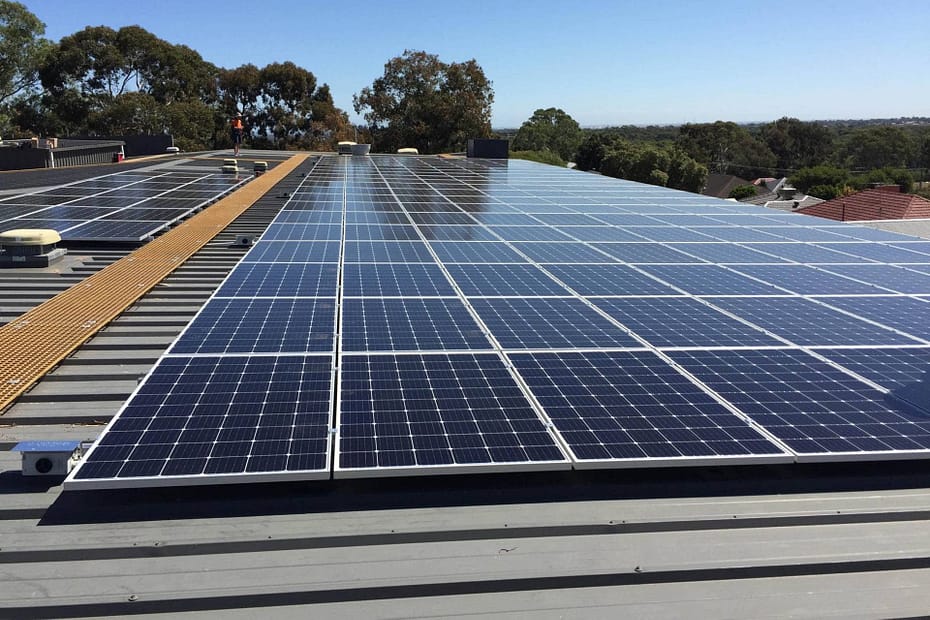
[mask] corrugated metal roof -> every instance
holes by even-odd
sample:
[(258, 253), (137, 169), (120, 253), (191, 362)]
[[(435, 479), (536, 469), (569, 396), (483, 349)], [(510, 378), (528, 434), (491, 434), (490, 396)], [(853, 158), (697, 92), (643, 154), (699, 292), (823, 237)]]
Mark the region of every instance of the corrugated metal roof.
[[(237, 234), (260, 233), (284, 202), (274, 190), (16, 403), (0, 420), (0, 560), (5, 568), (0, 591), (0, 617), (172, 616), (196, 612), (245, 619), (258, 615), (336, 617), (637, 617), (878, 617), (920, 615), (930, 606), (930, 503), (927, 462), (617, 471), (580, 471), (419, 479), (334, 481), (207, 488), (61, 493), (56, 481), (21, 477), (13, 444), (26, 439), (88, 439), (94, 436), (244, 252), (230, 244)], [(4, 322), (121, 256), (123, 251), (83, 248), (49, 271), (0, 271), (0, 317)], [(300, 173), (285, 181), (295, 187)]]

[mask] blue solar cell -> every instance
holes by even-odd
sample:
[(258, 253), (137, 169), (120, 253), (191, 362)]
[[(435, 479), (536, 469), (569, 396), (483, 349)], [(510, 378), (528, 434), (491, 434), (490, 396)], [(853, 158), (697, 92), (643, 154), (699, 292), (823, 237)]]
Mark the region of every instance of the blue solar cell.
[(528, 264), (450, 264), (447, 268), (454, 281), (466, 296), (532, 296), (569, 295), (568, 291), (536, 266)]
[(804, 295), (855, 294), (872, 294), (881, 293), (886, 291), (871, 284), (854, 280), (830, 273), (817, 268), (800, 265), (733, 265), (732, 269), (744, 274), (767, 282), (784, 290)]
[(726, 268), (714, 265), (644, 265), (640, 269), (686, 292), (697, 295), (749, 295), (770, 294), (778, 292), (771, 285), (759, 282)]
[(918, 338), (925, 340), (930, 340), (930, 305), (928, 301), (910, 297), (828, 297), (819, 299), (823, 302), (851, 313), (859, 317), (894, 328)]
[(746, 228), (735, 226), (720, 226), (718, 227), (702, 227), (695, 229), (701, 233), (710, 237), (714, 240), (733, 242), (753, 242), (776, 241), (782, 240), (775, 233), (770, 232), (776, 229), (768, 228), (760, 229)]
[(392, 262), (415, 263), (431, 263), (435, 260), (430, 253), (427, 245), (420, 241), (401, 241), (397, 242), (385, 241), (346, 241), (344, 244), (345, 262)]
[(597, 220), (611, 226), (627, 227), (632, 226), (659, 226), (669, 224), (658, 217), (627, 213), (603, 213), (596, 216)]
[(538, 225), (540, 226), (492, 226), (491, 230), (498, 235), (505, 241), (571, 241), (570, 236), (575, 228), (566, 228), (562, 232), (554, 227)]
[(498, 241), (499, 239), (490, 228), (478, 225), (461, 226), (417, 226), (419, 230), (427, 240), (446, 241)]
[(782, 241), (786, 240), (814, 242), (846, 241), (850, 239), (844, 235), (844, 228), (818, 228), (811, 226), (807, 227), (795, 226), (787, 226), (785, 227), (767, 227), (763, 230), (774, 237), (766, 239), (758, 239), (758, 241)]
[(339, 241), (342, 235), (342, 228), (339, 224), (311, 223), (304, 224), (298, 223), (287, 222), (270, 224), (262, 236), (262, 240), (275, 241), (310, 241), (314, 240), (327, 241)]
[(262, 240), (255, 244), (242, 260), (247, 263), (256, 262), (283, 263), (292, 262), (339, 262), (340, 242), (320, 241), (266, 241)]
[(453, 242), (431, 241), (430, 245), (442, 263), (516, 263), (527, 262), (524, 258), (508, 245), (502, 242)]
[(504, 349), (540, 349), (614, 347), (641, 347), (640, 343), (582, 301), (575, 298), (477, 298), (471, 300), (471, 304), (490, 331)]
[(266, 476), (287, 473), (296, 478), (327, 478), (329, 467), (329, 434), (332, 406), (332, 356), (168, 357), (162, 359), (72, 475), (74, 480), (102, 486), (133, 486), (229, 482), (261, 479)]
[(424, 299), (411, 299), (346, 298), (343, 304), (342, 333), (342, 348), (346, 351), (409, 351), (452, 350), (491, 350), (491, 343), (460, 300), (440, 298)]
[(474, 225), (475, 221), (472, 217), (465, 213), (459, 212), (416, 212), (409, 214), (414, 222), (419, 225)]
[(700, 263), (701, 259), (680, 252), (668, 245), (656, 243), (643, 242), (641, 243), (604, 243), (592, 244), (597, 249), (607, 253), (621, 261), (634, 264), (659, 263)]
[(599, 216), (597, 219), (587, 215), (576, 213), (539, 213), (532, 216), (535, 220), (547, 225), (560, 226), (583, 225), (598, 225), (603, 218)]
[[(876, 345), (917, 344), (913, 339), (877, 325), (870, 324), (801, 297), (728, 297), (711, 299), (713, 304), (798, 345), (824, 346), (835, 345)], [(866, 298), (828, 298), (833, 299), (870, 299)]]
[(617, 264), (613, 265), (547, 265), (546, 269), (572, 289), (582, 296), (628, 295), (662, 295), (677, 294), (675, 290), (625, 265)]
[(747, 248), (800, 263), (863, 263), (863, 258), (843, 253), (841, 244), (835, 244), (830, 250), (822, 246), (804, 242), (792, 242), (788, 243), (769, 243), (743, 244)]
[(650, 298), (617, 298), (591, 299), (595, 304), (640, 337), (657, 347), (679, 347), (778, 346), (781, 342), (759, 330), (724, 314), (695, 299), (680, 297), (654, 297)]
[(274, 220), (276, 224), (286, 223), (305, 224), (317, 223), (328, 224), (341, 224), (343, 216), (341, 208), (337, 210), (282, 210)]
[(930, 420), (886, 400), (883, 393), (802, 351), (794, 350), (715, 350), (668, 353), (675, 361), (801, 456), (829, 455), (848, 453), (882, 453), (921, 452), (930, 449)]
[(456, 296), (455, 291), (438, 265), (434, 263), (346, 263), (343, 273), (343, 295), (348, 296), (369, 296), (373, 297), (392, 296)]
[(833, 244), (819, 243), (820, 247), (845, 253), (850, 255), (887, 263), (925, 263), (930, 262), (930, 257), (916, 252), (912, 252), (902, 248), (878, 243), (860, 243), (837, 243)]
[(735, 243), (679, 243), (669, 244), (671, 248), (709, 262), (723, 264), (750, 263), (781, 263), (785, 260), (769, 254), (765, 254)]
[(858, 239), (871, 241), (892, 242), (916, 241), (920, 238), (905, 234), (862, 226), (848, 225), (842, 229), (842, 234), (853, 239)]
[(315, 297), (321, 296), (328, 297), (337, 295), (338, 263), (241, 263), (230, 275), (216, 293), (217, 297), (283, 297), (292, 296)]
[(930, 348), (844, 348), (842, 349), (817, 349), (816, 353), (890, 390), (916, 384), (930, 384)]
[(305, 353), (334, 351), (335, 337), (335, 298), (292, 299), (238, 298), (214, 298), (207, 303), (173, 346), (170, 353), (179, 354), (256, 353)]
[(627, 242), (648, 241), (640, 232), (641, 227), (633, 227), (625, 228), (609, 226), (562, 226), (558, 228), (567, 235), (576, 240), (586, 242)]
[(673, 226), (640, 226), (622, 229), (634, 234), (640, 238), (628, 240), (642, 240), (664, 242), (681, 242), (714, 241), (716, 238), (691, 229)]
[(555, 467), (567, 464), (567, 460), (522, 391), (497, 355), (363, 356), (350, 355), (343, 358), (336, 467), (336, 476), (376, 469), (382, 474), (419, 468), (453, 471), (505, 465)]
[(348, 211), (346, 214), (346, 222), (349, 224), (377, 224), (382, 225), (405, 224), (409, 224), (410, 221), (406, 213), (389, 211)]
[(930, 276), (919, 273), (905, 268), (888, 265), (844, 265), (823, 267), (827, 270), (836, 274), (869, 282), (884, 290), (876, 290), (872, 292), (884, 292), (889, 291), (913, 294), (930, 294)]
[(589, 353), (544, 353), (510, 354), (510, 359), (539, 402), (570, 449), (579, 466), (602, 467), (647, 460), (678, 461), (684, 464), (701, 464), (702, 459), (737, 459), (784, 456), (783, 451), (651, 352), (593, 352)]
[(532, 260), (538, 263), (615, 263), (615, 259), (586, 244), (578, 243), (541, 242), (537, 243), (521, 242), (512, 244), (516, 249), (525, 254)]

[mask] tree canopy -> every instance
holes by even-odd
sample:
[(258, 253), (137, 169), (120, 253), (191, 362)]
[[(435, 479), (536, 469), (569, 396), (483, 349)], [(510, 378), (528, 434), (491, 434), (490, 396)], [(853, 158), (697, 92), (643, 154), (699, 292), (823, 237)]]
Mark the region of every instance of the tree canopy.
[(750, 178), (767, 175), (776, 164), (776, 158), (768, 146), (751, 135), (748, 130), (732, 122), (718, 121), (714, 123), (686, 124), (681, 127), (676, 145), (697, 161), (705, 163), (711, 172), (725, 174), (732, 174)]
[(568, 161), (572, 160), (582, 140), (583, 136), (580, 126), (573, 118), (562, 110), (557, 108), (537, 109), (529, 119), (523, 123), (513, 140), (511, 147), (518, 151), (549, 151), (556, 154), (561, 160)]
[[(337, 140), (348, 137), (348, 116), (335, 106), (327, 84), (320, 85), (312, 72), (291, 62), (272, 63), (260, 69), (252, 64), (225, 70), (205, 61), (194, 49), (162, 40), (139, 26), (126, 26), (116, 30), (105, 26), (89, 26), (52, 44), (40, 38), (45, 28), (22, 4), (0, 0), (0, 56), (14, 61), (0, 65), (0, 122), (5, 112), (22, 132), (43, 135), (120, 135), (172, 133), (178, 146), (187, 150), (222, 147), (229, 145), (228, 118), (237, 112), (245, 112), (250, 143), (263, 147), (332, 150)], [(31, 85), (41, 83), (42, 89), (26, 93)]]
[(8, 131), (10, 105), (14, 98), (25, 94), (37, 83), (39, 66), (51, 44), (43, 37), (46, 26), (21, 3), (7, 0), (0, 0), (0, 79), (0, 132)]
[(481, 68), (474, 59), (459, 63), (445, 63), (435, 55), (421, 51), (405, 50), (403, 54), (388, 61), (384, 67), (384, 74), (353, 97), (355, 111), (363, 115), (370, 128), (374, 150), (391, 151), (405, 147), (415, 147), (422, 153), (434, 153), (463, 150), (469, 138), (489, 137), (491, 131), (490, 120), (493, 89)]

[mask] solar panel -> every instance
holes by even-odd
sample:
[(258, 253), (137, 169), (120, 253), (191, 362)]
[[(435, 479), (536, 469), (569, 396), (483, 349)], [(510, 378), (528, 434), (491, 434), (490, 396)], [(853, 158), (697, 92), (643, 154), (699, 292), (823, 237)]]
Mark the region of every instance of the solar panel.
[[(858, 319), (807, 299), (799, 297), (722, 297), (709, 300), (715, 305), (799, 346), (864, 345), (918, 344), (914, 339), (886, 327)], [(845, 299), (863, 299), (859, 298), (840, 298)]]
[(344, 356), (342, 362), (336, 462), (334, 472), (337, 477), (359, 475), (389, 475), (415, 470), (419, 473), (467, 471), (476, 469), (513, 470), (566, 468), (569, 463), (546, 426), (497, 355), (468, 355)]
[[(623, 467), (922, 457), (930, 446), (926, 352), (930, 349), (930, 244), (898, 235), (527, 162), (373, 156), (366, 158), (319, 157), (266, 231), (170, 349), (68, 482), (69, 486), (128, 486), (336, 476), (377, 476), (580, 467)], [(228, 182), (191, 172), (181, 185), (160, 173), (58, 188), (44, 203), (1, 201), (0, 214), (47, 210), (56, 217), (94, 208), (101, 218), (164, 216), (176, 205), (197, 203), (207, 192), (228, 189)], [(131, 201), (105, 214), (100, 205)]]
[(787, 445), (802, 459), (809, 457), (815, 460), (841, 459), (850, 455), (867, 454), (872, 458), (926, 455), (930, 447), (930, 417), (917, 414), (886, 400), (883, 393), (802, 351), (793, 350), (735, 351), (671, 351), (671, 357), (716, 392)]
[[(10, 203), (26, 205), (20, 214), (7, 212), (0, 216), (0, 228), (48, 228), (58, 231), (65, 241), (126, 241), (137, 242), (148, 238), (246, 181), (252, 177), (214, 180), (209, 173), (186, 174), (173, 170), (160, 170), (149, 174), (118, 173), (54, 188), (46, 191), (5, 198)], [(203, 187), (207, 191), (200, 196), (190, 197), (189, 189), (193, 187)]]
[(890, 390), (917, 383), (927, 383), (930, 379), (930, 348), (921, 347), (919, 348), (863, 348), (817, 349), (816, 353)]
[(648, 298), (613, 298), (591, 299), (595, 304), (637, 335), (656, 347), (690, 347), (771, 346), (783, 343), (757, 328), (739, 321), (693, 298), (681, 297), (652, 297)]
[(334, 298), (301, 298), (279, 299), (241, 298), (214, 298), (206, 304), (171, 349), (172, 354), (291, 353), (334, 352), (336, 302)]
[(470, 302), (492, 334), (505, 350), (524, 349), (542, 349), (636, 347), (642, 346), (624, 331), (579, 299), (571, 298), (475, 298)]
[(543, 353), (511, 354), (509, 358), (535, 394), (560, 435), (569, 447), (578, 467), (599, 467), (722, 463), (791, 460), (783, 450), (651, 352), (594, 352), (590, 353)]
[(71, 476), (83, 488), (183, 485), (318, 478), (329, 477), (329, 468), (333, 356), (319, 356), (201, 357), (164, 357), (117, 416)]

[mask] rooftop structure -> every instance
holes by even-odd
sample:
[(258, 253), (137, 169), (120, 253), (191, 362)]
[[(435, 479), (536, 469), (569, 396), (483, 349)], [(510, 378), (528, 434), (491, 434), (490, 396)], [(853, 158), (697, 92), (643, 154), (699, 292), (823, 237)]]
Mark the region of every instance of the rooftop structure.
[[(231, 224), (7, 410), (4, 441), (93, 439), (111, 422), (64, 492), (14, 475), (19, 463), (6, 456), (2, 558), (20, 577), (4, 584), (0, 602), (11, 615), (38, 617), (178, 613), (210, 609), (247, 618), (261, 608), (352, 617), (534, 614), (739, 616), (914, 615), (925, 609), (927, 503), (921, 403), (893, 399), (927, 370), (928, 243), (917, 239), (760, 209), (526, 162), (373, 156), (309, 158)], [(126, 250), (96, 248), (55, 272), (8, 275), (11, 286), (35, 290), (30, 300), (11, 297), (8, 320), (58, 289), (57, 279), (78, 283)], [(249, 425), (208, 424), (248, 401)], [(232, 242), (242, 233), (262, 234), (248, 254)], [(178, 484), (172, 489), (81, 489)], [(214, 486), (232, 477), (265, 484)], [(200, 442), (181, 437), (199, 423)], [(295, 440), (295, 428), (324, 434)], [(203, 168), (203, 159), (172, 164)]]
[(901, 193), (899, 186), (887, 186), (885, 187), (865, 190), (846, 196), (836, 198), (802, 209), (803, 214), (839, 221), (893, 220), (930, 218), (930, 201), (917, 195)]

